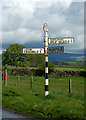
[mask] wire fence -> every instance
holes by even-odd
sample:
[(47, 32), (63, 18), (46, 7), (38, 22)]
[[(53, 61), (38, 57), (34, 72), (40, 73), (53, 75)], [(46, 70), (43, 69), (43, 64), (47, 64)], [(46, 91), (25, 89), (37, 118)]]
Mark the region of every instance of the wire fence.
[[(70, 78), (68, 77), (62, 78), (62, 80), (60, 76), (60, 78), (56, 77), (58, 78), (54, 77), (49, 77), (49, 90), (52, 94), (52, 92), (57, 93), (69, 93), (70, 90), (72, 92), (70, 93), (75, 93), (84, 94), (84, 78), (82, 77), (76, 77), (78, 78), (71, 77), (71, 86), (69, 83)], [(37, 92), (39, 91), (40, 92), (44, 92), (45, 82), (44, 77), (38, 77), (40, 76), (36, 77), (38, 76), (33, 76), (32, 80), (31, 77), (32, 76), (8, 76), (7, 85), (7, 87), (15, 88), (20, 89), (24, 89), (31, 90), (31, 89)], [(3, 86), (4, 84), (4, 79), (3, 81)], [(83, 80), (83, 84), (82, 82)]]

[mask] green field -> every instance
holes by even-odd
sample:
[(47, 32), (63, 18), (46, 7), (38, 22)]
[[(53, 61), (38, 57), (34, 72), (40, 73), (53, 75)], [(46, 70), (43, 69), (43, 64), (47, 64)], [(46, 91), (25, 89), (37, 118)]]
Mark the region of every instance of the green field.
[[(55, 70), (68, 71), (68, 70), (73, 71), (86, 71), (86, 69), (77, 67), (78, 68), (74, 67), (76, 68), (72, 67), (69, 67), (64, 65), (62, 66), (56, 65), (54, 66)], [(38, 69), (40, 67), (18, 67), (18, 69), (22, 69), (26, 68), (31, 69)], [(9, 65), (8, 69), (15, 69), (17, 67), (10, 67)]]
[[(66, 70), (79, 71), (85, 71), (86, 70), (85, 67), (85, 62), (83, 61), (52, 61), (52, 63), (54, 63), (55, 70)], [(37, 69), (40, 67), (32, 67), (28, 66), (30, 67), (18, 67), (20, 69), (28, 68), (29, 69)], [(17, 66), (9, 66), (6, 68), (11, 69), (15, 69), (16, 67)], [(1, 67), (4, 68), (4, 67), (5, 66)]]
[(66, 71), (70, 70), (71, 71), (86, 71), (85, 69), (81, 68), (74, 68), (62, 67), (55, 66), (55, 70), (59, 70)]
[(72, 92), (69, 96), (69, 77), (49, 77), (49, 96), (45, 97), (44, 94), (45, 77), (33, 77), (33, 81), (32, 88), (31, 90), (30, 83), (30, 77), (26, 76), (20, 76), (20, 80), (18, 82), (18, 77), (16, 76), (8, 76), (8, 85), (6, 88), (4, 85), (4, 81), (2, 81), (3, 86), (2, 93), (2, 103), (3, 107), (13, 109), (20, 112), (27, 113), (31, 113), (37, 117), (42, 118), (40, 117), (49, 118), (56, 118), (75, 119), (79, 120), (79, 118), (83, 118), (84, 116), (84, 84), (80, 81), (84, 81), (84, 77), (70, 77), (70, 78), (72, 82)]
[(58, 70), (64, 70), (65, 72), (65, 70), (78, 71), (86, 71), (85, 66), (85, 62), (83, 61), (56, 61), (58, 62), (54, 62), (55, 66), (55, 69)]

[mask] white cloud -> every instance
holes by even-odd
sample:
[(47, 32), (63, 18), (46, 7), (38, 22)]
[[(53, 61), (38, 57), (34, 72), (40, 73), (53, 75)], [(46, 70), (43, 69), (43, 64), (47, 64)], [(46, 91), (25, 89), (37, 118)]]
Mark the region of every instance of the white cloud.
[(85, 0), (72, 0), (72, 2), (85, 2)]
[(0, 30), (0, 46), (2, 43), (2, 32)]
[(59, 0), (61, 1), (58, 0), (58, 8), (60, 7), (60, 9), (65, 9), (65, 10), (69, 8), (72, 2), (72, 0), (67, 0), (69, 1), (63, 0)]
[[(48, 23), (49, 27), (49, 37), (70, 36), (68, 37), (74, 36), (76, 41), (73, 46), (72, 44), (72, 49), (79, 49), (83, 48), (83, 33), (84, 35), (83, 26), (83, 20), (84, 10), (83, 6), (81, 7), (80, 8), (78, 12), (79, 14), (77, 15), (76, 9), (73, 9), (74, 6), (72, 5), (71, 7), (72, 1), (73, 0), (69, 0), (68, 2), (64, 0), (60, 0), (60, 3), (59, 0), (45, 0), (47, 1), (33, 0), (11, 0), (11, 3), (10, 0), (3, 0), (3, 39), (3, 43), (7, 44), (8, 43), (19, 43), (23, 44), (29, 42), (38, 41), (36, 42), (43, 40), (43, 25), (46, 21)], [(75, 3), (77, 7), (78, 8), (79, 8), (79, 4)], [(70, 46), (71, 45), (67, 45), (68, 50)]]
[(19, 43), (23, 44), (28, 42), (32, 42), (33, 40), (38, 41), (42, 40), (40, 38), (40, 36), (42, 36), (40, 32), (38, 34), (38, 31), (33, 31), (29, 30), (22, 28), (24, 29), (17, 29), (19, 30), (12, 32), (14, 31), (10, 32), (3, 32), (3, 44), (10, 43), (10, 42), (13, 43)]
[(82, 34), (78, 36), (78, 40), (76, 41), (77, 45), (77, 47), (76, 45), (77, 49), (84, 49), (84, 34)]
[(14, 5), (14, 3), (11, 3), (7, 4), (9, 3), (4, 3), (3, 6), (3, 17), (2, 15), (3, 19), (4, 22), (2, 22), (6, 25), (5, 26), (8, 24), (12, 27), (13, 27), (13, 22), (16, 26), (18, 20), (18, 24), (20, 21), (20, 23), (27, 20), (27, 19), (31, 19), (33, 16), (34, 9), (34, 5), (33, 4), (29, 4), (28, 2), (28, 4), (24, 3), (20, 2), (22, 3), (17, 3), (17, 5)]
[(2, 4), (0, 4), (0, 32), (2, 29)]
[(60, 33), (64, 35), (62, 36), (67, 36), (71, 37), (72, 36), (72, 32), (69, 30), (67, 30), (63, 28)]

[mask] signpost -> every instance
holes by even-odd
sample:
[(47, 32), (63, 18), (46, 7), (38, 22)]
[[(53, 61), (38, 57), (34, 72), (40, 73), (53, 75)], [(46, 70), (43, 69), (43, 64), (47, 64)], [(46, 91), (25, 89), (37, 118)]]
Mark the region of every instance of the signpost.
[(48, 25), (46, 22), (43, 27), (44, 33), (44, 48), (23, 48), (23, 53), (26, 54), (44, 54), (45, 56), (45, 95), (46, 97), (49, 93), (48, 84), (49, 86), (48, 82), (49, 84), (48, 79), (48, 53), (59, 53), (64, 52), (64, 47), (62, 46), (52, 47), (48, 48), (48, 44), (72, 44), (74, 40), (74, 38), (73, 37), (69, 37), (57, 38), (48, 38)]
[[(52, 52), (54, 53), (54, 52), (58, 51), (57, 52), (59, 51), (53, 48), (55, 47), (51, 48), (50, 49), (49, 51), (48, 46), (48, 44), (72, 44), (74, 39), (73, 37), (69, 37), (59, 38), (48, 38), (48, 24), (45, 23), (43, 27), (44, 31), (44, 43), (45, 57), (45, 95), (46, 97), (49, 93), (48, 84), (48, 52), (53, 53)], [(59, 46), (60, 50), (59, 49), (60, 53), (62, 51), (63, 52), (64, 51), (63, 47), (61, 51), (61, 49)], [(46, 50), (48, 49), (48, 51)]]

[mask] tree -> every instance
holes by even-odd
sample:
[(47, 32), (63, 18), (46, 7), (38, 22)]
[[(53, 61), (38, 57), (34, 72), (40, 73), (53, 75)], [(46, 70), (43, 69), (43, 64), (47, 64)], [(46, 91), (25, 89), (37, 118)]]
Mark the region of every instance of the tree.
[(32, 56), (31, 54), (29, 58), (30, 62), (30, 66), (34, 67), (38, 67), (40, 64), (40, 63), (44, 62), (44, 55), (40, 54), (32, 54)]
[(29, 65), (29, 59), (28, 55), (23, 54), (23, 48), (26, 48), (24, 46), (17, 44), (13, 44), (9, 46), (6, 50), (7, 51), (3, 51), (2, 56), (2, 64), (4, 67), (7, 63), (7, 65), (18, 66), (25, 66)]

